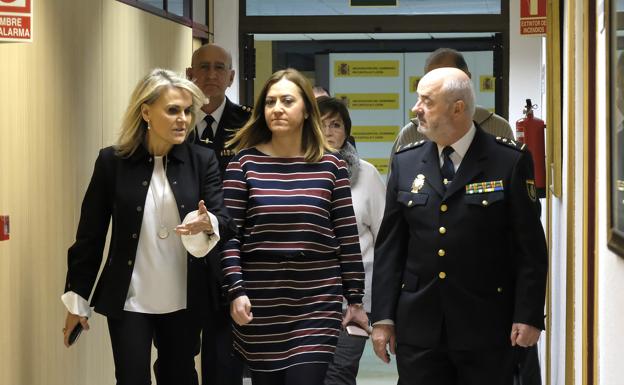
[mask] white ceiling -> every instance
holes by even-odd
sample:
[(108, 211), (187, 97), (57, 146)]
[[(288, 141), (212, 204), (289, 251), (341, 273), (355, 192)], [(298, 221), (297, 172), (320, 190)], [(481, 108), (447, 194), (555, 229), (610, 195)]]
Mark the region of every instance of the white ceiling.
[(398, 6), (382, 7), (350, 7), (350, 0), (246, 0), (246, 10), (248, 16), (306, 15), (393, 15), (406, 15), (464, 14), (501, 14), (501, 2), (505, 0), (398, 0)]
[(359, 33), (337, 34), (321, 34), (308, 33), (304, 34), (255, 34), (253, 38), (257, 41), (297, 41), (306, 40), (310, 41), (325, 40), (410, 40), (433, 39), (468, 38), (491, 37), (493, 33)]

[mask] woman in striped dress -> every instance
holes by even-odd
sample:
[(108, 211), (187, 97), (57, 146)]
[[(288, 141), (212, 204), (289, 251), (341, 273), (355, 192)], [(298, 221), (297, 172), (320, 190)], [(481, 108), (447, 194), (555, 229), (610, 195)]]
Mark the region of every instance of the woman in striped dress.
[[(234, 322), (234, 347), (246, 360), (251, 370), (254, 385), (271, 384), (322, 385), (328, 364), (332, 359), (341, 326), (353, 321), (366, 329), (368, 320), (362, 306), (364, 276), (356, 223), (345, 162), (336, 154), (331, 153), (322, 133), (318, 109), (309, 82), (297, 70), (287, 69), (273, 74), (262, 89), (251, 119), (233, 138), (238, 153), (229, 164), (224, 181), (224, 193), (226, 204), (237, 223), (238, 235), (225, 244), (222, 254), (222, 266)], [(344, 319), (340, 308), (344, 297), (350, 303)]]

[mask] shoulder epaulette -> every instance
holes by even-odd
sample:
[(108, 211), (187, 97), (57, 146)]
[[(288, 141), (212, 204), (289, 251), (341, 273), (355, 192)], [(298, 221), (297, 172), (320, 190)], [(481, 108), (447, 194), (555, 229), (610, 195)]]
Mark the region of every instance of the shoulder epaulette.
[(515, 149), (519, 151), (523, 151), (526, 150), (526, 144), (510, 139), (498, 136), (496, 138), (497, 143), (508, 146), (509, 147)]
[(423, 145), (426, 141), (425, 139), (418, 141), (410, 143), (397, 147), (395, 153), (399, 153), (407, 150), (417, 148)]

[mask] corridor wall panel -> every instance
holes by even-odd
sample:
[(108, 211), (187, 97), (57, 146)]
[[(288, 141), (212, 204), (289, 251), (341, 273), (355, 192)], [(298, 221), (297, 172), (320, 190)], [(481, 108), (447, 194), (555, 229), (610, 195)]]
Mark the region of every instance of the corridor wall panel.
[(97, 314), (90, 320), (91, 330), (83, 334), (76, 346), (66, 350), (61, 341), (65, 310), (60, 300), (64, 285), (67, 249), (74, 240), (82, 197), (89, 181), (98, 149), (114, 143), (122, 114), (133, 86), (152, 67), (165, 67), (182, 72), (189, 62), (192, 51), (192, 29), (113, 0), (34, 0), (34, 38), (31, 44), (0, 43), (0, 215), (10, 215), (11, 232), (9, 241), (0, 241), (0, 308), (3, 314), (0, 324), (0, 385), (101, 385), (114, 383), (114, 370), (105, 319)]

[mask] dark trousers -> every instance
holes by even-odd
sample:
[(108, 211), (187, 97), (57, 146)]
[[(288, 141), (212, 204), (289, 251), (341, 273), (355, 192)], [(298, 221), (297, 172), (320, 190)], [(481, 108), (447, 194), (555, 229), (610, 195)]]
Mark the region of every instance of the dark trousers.
[(323, 384), (328, 364), (324, 363), (308, 363), (293, 366), (283, 370), (269, 372), (251, 371), (252, 385), (318, 385)]
[(341, 330), (332, 363), (329, 364), (324, 382), (325, 385), (356, 385), (356, 378), (359, 368), (359, 362), (363, 353), (367, 339), (361, 337), (349, 336), (345, 330)]
[(197, 316), (193, 317), (186, 309), (176, 312), (164, 314), (145, 314), (124, 311), (121, 318), (107, 318), (114, 359), (116, 380), (117, 385), (151, 385), (151, 347), (153, 342), (157, 350), (157, 360), (154, 366), (156, 381), (158, 385), (197, 385), (198, 381), (194, 363), (195, 344), (199, 336), (200, 327)]
[(516, 358), (512, 346), (495, 349), (483, 350), (454, 350), (448, 348), (444, 337), (441, 344), (434, 348), (423, 348), (398, 343), (396, 353), (399, 378), (398, 385), (418, 385), (422, 384), (431, 385), (512, 385)]
[(542, 383), (538, 352), (537, 345), (526, 348), (518, 348), (518, 358), (517, 371), (514, 377), (514, 385), (541, 385)]
[(201, 344), (202, 385), (242, 385), (243, 369), (243, 361), (233, 349), (232, 336), (232, 321), (226, 308), (222, 308), (219, 312), (213, 314), (204, 320), (202, 331)]

